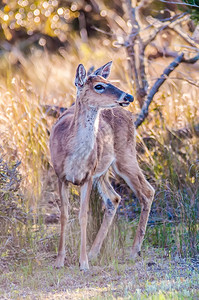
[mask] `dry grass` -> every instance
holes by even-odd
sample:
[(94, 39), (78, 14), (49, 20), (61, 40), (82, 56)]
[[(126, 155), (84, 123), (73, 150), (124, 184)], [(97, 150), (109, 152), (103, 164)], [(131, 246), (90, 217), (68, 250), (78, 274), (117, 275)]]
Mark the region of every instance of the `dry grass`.
[[(88, 68), (93, 65), (97, 67), (110, 60), (114, 61), (111, 79), (118, 79), (114, 84), (134, 95), (127, 69), (126, 55), (123, 49), (111, 49), (103, 47), (97, 42), (93, 45), (83, 45), (77, 42), (76, 50), (72, 53), (62, 52), (63, 56), (53, 55), (37, 51), (28, 58), (19, 57), (21, 67), (11, 66), (9, 56), (0, 62), (0, 145), (7, 161), (12, 164), (17, 160), (21, 160), (19, 171), (22, 176), (20, 192), (23, 196), (21, 207), (28, 216), (27, 224), (21, 224), (20, 220), (14, 223), (15, 232), (9, 224), (7, 232), (3, 231), (0, 247), (2, 249), (0, 265), (5, 271), (1, 279), (1, 298), (52, 299), (77, 299), (93, 297), (97, 299), (105, 298), (112, 299), (121, 297), (127, 299), (172, 299), (197, 298), (197, 288), (198, 278), (192, 263), (180, 259), (176, 261), (178, 257), (198, 254), (198, 238), (199, 168), (198, 159), (199, 147), (197, 135), (190, 139), (171, 139), (170, 131), (197, 122), (199, 115), (198, 109), (199, 103), (197, 88), (181, 80), (169, 79), (157, 94), (151, 106), (149, 117), (138, 130), (138, 140), (142, 145), (143, 152), (139, 154), (139, 161), (147, 177), (156, 188), (156, 195), (144, 247), (145, 251), (144, 258), (135, 263), (128, 261), (128, 254), (125, 249), (135, 230), (135, 226), (129, 228), (126, 222), (115, 224), (98, 261), (101, 267), (93, 266), (89, 274), (80, 274), (77, 265), (79, 248), (78, 201), (78, 190), (72, 188), (71, 215), (68, 233), (66, 270), (57, 271), (52, 269), (52, 262), (57, 251), (58, 238), (56, 233), (60, 230), (55, 226), (49, 227), (44, 224), (44, 214), (59, 214), (56, 178), (51, 168), (48, 147), (49, 131), (54, 121), (45, 115), (41, 107), (42, 104), (51, 104), (69, 107), (75, 99), (74, 79), (76, 67), (80, 61)], [(139, 205), (130, 193), (122, 197), (130, 198), (129, 206), (133, 216), (139, 216)], [(158, 74), (165, 63), (159, 61), (150, 66), (150, 72), (155, 70)], [(171, 75), (176, 78), (188, 71), (190, 76), (196, 73), (181, 68)], [(140, 112), (136, 101), (128, 108), (135, 113)], [(164, 248), (169, 257), (165, 257), (160, 250), (150, 250), (150, 247)], [(89, 238), (94, 236), (93, 226), (89, 232)], [(158, 76), (154, 71), (150, 78)]]
[(130, 249), (126, 249), (125, 256), (112, 258), (111, 263), (104, 266), (92, 266), (90, 271), (86, 273), (79, 272), (78, 266), (70, 266), (66, 269), (56, 270), (52, 269), (52, 260), (48, 260), (42, 261), (41, 258), (34, 261), (30, 261), (29, 264), (14, 267), (10, 266), (9, 270), (5, 270), (0, 279), (0, 284), (1, 290), (0, 295), (1, 299), (92, 299), (174, 299), (196, 299), (199, 295), (199, 284), (198, 266), (196, 262), (179, 258), (171, 259), (165, 252), (152, 248), (146, 249), (143, 253), (143, 258), (139, 258), (134, 262), (128, 259)]

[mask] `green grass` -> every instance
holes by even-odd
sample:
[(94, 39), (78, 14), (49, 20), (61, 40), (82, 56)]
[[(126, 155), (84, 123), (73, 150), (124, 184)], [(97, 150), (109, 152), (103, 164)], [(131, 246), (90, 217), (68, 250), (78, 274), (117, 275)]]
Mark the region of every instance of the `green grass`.
[(11, 266), (2, 273), (0, 277), (0, 297), (5, 297), (13, 299), (20, 299), (23, 297), (26, 299), (65, 299), (90, 299), (88, 298), (97, 299), (156, 299), (197, 299), (199, 292), (199, 278), (197, 265), (188, 260), (176, 259), (172, 259), (164, 256), (164, 251), (151, 248), (143, 251), (143, 257), (134, 261), (128, 260), (129, 251), (128, 247), (125, 252), (125, 261), (124, 257), (112, 258), (112, 262), (106, 265), (92, 265), (88, 273), (79, 272), (78, 264), (63, 268), (58, 270), (52, 268), (53, 259), (37, 260), (30, 261), (26, 264), (22, 263), (17, 266)]

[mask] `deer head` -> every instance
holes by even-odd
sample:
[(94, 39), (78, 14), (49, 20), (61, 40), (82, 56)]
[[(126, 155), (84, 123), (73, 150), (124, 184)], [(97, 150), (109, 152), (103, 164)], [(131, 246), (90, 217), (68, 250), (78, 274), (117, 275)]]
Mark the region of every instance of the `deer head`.
[(131, 95), (124, 92), (116, 87), (110, 83), (107, 79), (110, 73), (112, 62), (108, 62), (108, 63), (104, 65), (98, 69), (88, 76), (86, 74), (86, 70), (82, 64), (79, 65), (76, 72), (75, 84), (77, 88), (77, 99), (78, 101), (86, 104), (91, 107), (102, 108), (113, 108), (119, 106), (127, 106), (135, 99)]

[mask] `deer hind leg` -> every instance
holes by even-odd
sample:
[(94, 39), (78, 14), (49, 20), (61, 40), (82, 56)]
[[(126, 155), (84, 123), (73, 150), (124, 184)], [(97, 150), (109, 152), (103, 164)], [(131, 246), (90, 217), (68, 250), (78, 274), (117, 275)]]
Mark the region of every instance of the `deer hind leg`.
[(86, 241), (87, 237), (86, 233), (87, 227), (88, 213), (89, 205), (89, 201), (92, 185), (92, 181), (90, 180), (84, 184), (81, 188), (81, 192), (80, 193), (81, 195), (80, 204), (79, 221), (81, 229), (81, 239), (80, 254), (80, 258), (79, 262), (80, 266), (80, 270), (85, 271), (89, 269), (88, 260), (86, 249)]
[(61, 223), (61, 231), (59, 245), (58, 251), (58, 255), (55, 262), (55, 266), (56, 268), (60, 268), (64, 266), (65, 252), (65, 238), (66, 234), (65, 234), (67, 222), (68, 220), (68, 213), (69, 195), (69, 188), (67, 183), (66, 185), (63, 181), (62, 183), (59, 179), (59, 191), (61, 202), (61, 206), (60, 211), (61, 209), (61, 215), (60, 219)]
[(140, 255), (141, 247), (144, 237), (151, 207), (155, 192), (152, 186), (148, 182), (145, 178), (143, 174), (136, 161), (132, 159), (133, 163), (129, 163), (129, 159), (127, 164), (122, 166), (121, 162), (115, 162), (114, 169), (118, 175), (122, 177), (133, 191), (134, 191), (140, 202), (141, 208), (141, 212), (140, 217), (133, 244), (132, 251), (132, 256), (134, 259), (137, 255)]
[(93, 259), (96, 258), (100, 251), (103, 242), (108, 232), (108, 230), (113, 220), (118, 206), (121, 198), (120, 197), (115, 191), (111, 185), (109, 181), (108, 175), (106, 172), (106, 175), (100, 178), (98, 184), (98, 190), (103, 199), (103, 200), (105, 204), (105, 212), (101, 226), (99, 230), (89, 253), (89, 259)]

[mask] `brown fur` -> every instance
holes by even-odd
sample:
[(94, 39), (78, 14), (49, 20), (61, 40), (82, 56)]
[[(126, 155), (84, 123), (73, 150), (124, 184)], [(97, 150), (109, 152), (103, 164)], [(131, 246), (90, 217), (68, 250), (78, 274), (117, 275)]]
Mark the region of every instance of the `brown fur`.
[[(93, 74), (86, 80), (84, 71), (81, 64), (78, 68), (76, 78), (76, 82), (78, 86), (78, 95), (75, 105), (67, 110), (58, 120), (54, 126), (51, 133), (50, 146), (52, 162), (59, 181), (60, 196), (62, 204), (61, 211), (61, 234), (58, 255), (56, 262), (56, 267), (60, 267), (64, 265), (65, 250), (65, 232), (68, 215), (67, 211), (69, 198), (68, 182), (81, 186), (81, 191), (80, 212), (79, 217), (81, 228), (80, 269), (85, 270), (89, 268), (86, 250), (86, 231), (88, 206), (93, 180), (97, 179), (98, 183), (98, 189), (105, 203), (106, 209), (101, 227), (89, 253), (90, 258), (96, 257), (100, 250), (103, 241), (107, 233), (115, 214), (120, 201), (120, 197), (114, 190), (109, 182), (108, 173), (110, 165), (118, 175), (120, 175), (135, 192), (140, 201), (142, 210), (138, 227), (133, 245), (132, 254), (134, 258), (140, 251), (146, 228), (147, 222), (154, 193), (153, 189), (144, 177), (137, 163), (135, 145), (135, 132), (133, 115), (119, 106), (127, 103), (127, 99), (132, 102), (132, 97), (110, 84), (103, 76), (103, 71), (106, 76), (108, 64), (96, 71), (101, 72), (102, 76)], [(95, 90), (96, 84), (104, 84), (105, 88), (103, 92), (99, 92)]]

